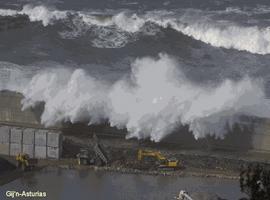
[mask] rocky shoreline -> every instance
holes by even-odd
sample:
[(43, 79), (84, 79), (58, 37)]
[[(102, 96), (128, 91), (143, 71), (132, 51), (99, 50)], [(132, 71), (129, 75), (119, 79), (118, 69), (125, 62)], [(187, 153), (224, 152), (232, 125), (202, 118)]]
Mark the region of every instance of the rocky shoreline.
[(80, 166), (76, 164), (76, 160), (74, 159), (64, 159), (66, 160), (52, 161), (53, 160), (47, 161), (43, 160), (45, 161), (40, 165), (42, 168), (52, 169), (59, 168), (69, 170), (90, 170), (99, 171), (114, 172), (124, 174), (138, 174), (142, 175), (163, 176), (175, 176), (182, 177), (186, 176), (199, 177), (203, 177), (205, 178), (212, 177), (224, 179), (231, 179), (238, 180), (239, 178), (239, 173), (235, 171), (224, 171), (212, 170), (208, 169), (202, 170), (193, 168), (191, 169), (181, 169), (173, 171), (153, 170), (142, 170), (134, 168), (129, 167), (129, 168), (121, 166), (104, 166), (100, 167), (96, 166)]

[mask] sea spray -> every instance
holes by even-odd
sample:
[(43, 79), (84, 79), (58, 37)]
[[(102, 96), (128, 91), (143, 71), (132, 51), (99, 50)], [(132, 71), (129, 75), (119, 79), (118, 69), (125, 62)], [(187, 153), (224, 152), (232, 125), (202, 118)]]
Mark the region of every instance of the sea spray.
[[(1, 89), (8, 89), (22, 93), (26, 97), (22, 100), (23, 108), (33, 107), (40, 102), (45, 102), (45, 107), (41, 119), (43, 125), (50, 126), (58, 122), (69, 121), (73, 123), (81, 121), (87, 121), (91, 124), (96, 124), (108, 120), (111, 126), (128, 129), (128, 137), (149, 138), (154, 141), (159, 141), (180, 125), (188, 125), (196, 138), (204, 137), (208, 134), (222, 138), (226, 132), (225, 128), (227, 124), (231, 125), (238, 120), (238, 116), (245, 115), (270, 118), (270, 102), (265, 97), (263, 84), (261, 80), (245, 77), (238, 81), (226, 80), (214, 85), (199, 85), (192, 82), (182, 73), (181, 66), (175, 59), (165, 54), (160, 54), (158, 58), (146, 57), (137, 59), (131, 65), (131, 74), (112, 84), (94, 77), (82, 69), (68, 69), (63, 67), (40, 69), (31, 73), (16, 73), (8, 83), (13, 87), (6, 84), (1, 86)], [(25, 68), (21, 67), (22, 72)]]
[(189, 81), (182, 72), (178, 69), (178, 65), (173, 59), (166, 55), (161, 54), (159, 59), (145, 58), (137, 60), (132, 66), (132, 73), (131, 78), (133, 85), (128, 84), (127, 81), (123, 80), (115, 84), (109, 96), (112, 103), (113, 111), (113, 116), (110, 116), (110, 121), (114, 126), (122, 125), (128, 128), (129, 137), (143, 138), (148, 137), (155, 141), (159, 141), (180, 124), (188, 124), (196, 139), (197, 138), (203, 137), (207, 134), (211, 134), (217, 137), (223, 137), (226, 123), (232, 124), (237, 120), (237, 116), (244, 114), (259, 116), (264, 117), (269, 117), (270, 112), (269, 105), (269, 101), (265, 99), (264, 95), (262, 82), (259, 80), (252, 80), (246, 77), (238, 82), (227, 80), (216, 86), (209, 86), (197, 85)]

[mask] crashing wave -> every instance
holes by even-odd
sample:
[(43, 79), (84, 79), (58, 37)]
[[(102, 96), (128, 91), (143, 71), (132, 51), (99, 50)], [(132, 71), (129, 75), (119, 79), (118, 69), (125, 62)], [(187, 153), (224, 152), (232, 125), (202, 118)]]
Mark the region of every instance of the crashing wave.
[[(21, 11), (0, 9), (0, 15), (4, 16), (27, 15), (31, 21), (41, 21), (44, 26), (52, 25), (55, 21), (63, 20), (71, 16), (72, 20), (64, 23), (73, 23), (67, 25), (70, 30), (60, 32), (61, 37), (68, 39), (79, 37), (85, 34), (89, 35), (92, 45), (99, 48), (119, 48), (125, 46), (128, 42), (136, 41), (139, 35), (146, 35), (150, 32), (153, 36), (158, 30), (151, 27), (145, 31), (144, 27), (150, 24), (154, 24), (164, 28), (171, 28), (178, 32), (213, 46), (239, 50), (259, 54), (270, 54), (270, 27), (260, 27), (256, 25), (244, 26), (233, 22), (214, 19), (214, 16), (218, 16), (221, 12), (194, 10), (177, 10), (169, 12), (165, 11), (150, 11), (140, 15), (129, 11), (122, 11), (111, 13), (105, 13), (73, 11), (61, 11), (43, 6), (39, 6), (25, 5)], [(229, 8), (223, 12), (241, 12), (237, 9)], [(258, 8), (248, 13), (256, 13), (263, 8)]]
[(41, 21), (44, 26), (48, 26), (49, 24), (53, 23), (53, 21), (65, 19), (67, 16), (67, 11), (65, 11), (51, 10), (44, 6), (35, 6), (27, 5), (23, 7), (23, 9), (17, 14), (26, 15), (29, 17), (30, 21)]
[(43, 26), (47, 26), (53, 23), (54, 21), (64, 19), (67, 17), (67, 11), (61, 11), (50, 9), (45, 6), (39, 6), (25, 5), (22, 10), (18, 11), (17, 10), (5, 9), (0, 9), (0, 16), (9, 16), (26, 15), (30, 18), (29, 19), (31, 22), (40, 21), (42, 22)]
[(58, 122), (67, 121), (75, 122), (88, 120), (90, 124), (99, 123), (106, 119), (110, 122), (111, 126), (122, 128), (126, 127), (128, 131), (128, 137), (145, 138), (149, 137), (154, 141), (159, 141), (174, 130), (180, 124), (188, 124), (195, 137), (196, 138), (205, 137), (208, 133), (221, 138), (226, 133), (225, 129), (225, 125), (232, 124), (237, 121), (239, 115), (246, 115), (270, 118), (270, 100), (265, 98), (263, 83), (259, 80), (256, 80), (246, 77), (239, 81), (225, 80), (221, 83), (217, 85), (197, 85), (188, 80), (179, 68), (179, 64), (172, 58), (166, 55), (162, 54), (156, 59), (149, 57), (138, 59), (131, 65), (131, 72), (130, 77), (126, 77), (112, 84), (96, 79), (85, 71), (81, 69), (74, 70), (63, 68), (53, 68), (37, 71), (27, 78), (21, 75), (26, 73), (16, 73), (8, 84), (12, 85), (11, 89), (23, 93), (24, 97), (23, 104), (23, 108), (34, 106), (39, 102), (45, 102), (45, 109), (41, 117), (42, 123), (48, 127)]

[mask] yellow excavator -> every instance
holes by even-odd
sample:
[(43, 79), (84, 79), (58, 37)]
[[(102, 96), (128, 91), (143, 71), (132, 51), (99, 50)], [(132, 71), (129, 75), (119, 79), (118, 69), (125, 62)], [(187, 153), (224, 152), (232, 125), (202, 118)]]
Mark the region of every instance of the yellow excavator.
[(138, 161), (142, 161), (151, 160), (158, 164), (158, 168), (176, 169), (178, 169), (180, 166), (180, 164), (178, 160), (174, 158), (167, 158), (158, 151), (154, 151), (148, 150), (139, 149), (138, 152)]
[(23, 170), (24, 171), (33, 169), (36, 165), (37, 163), (37, 159), (31, 158), (30, 158), (28, 154), (23, 153), (19, 153), (16, 157), (17, 165), (17, 167)]

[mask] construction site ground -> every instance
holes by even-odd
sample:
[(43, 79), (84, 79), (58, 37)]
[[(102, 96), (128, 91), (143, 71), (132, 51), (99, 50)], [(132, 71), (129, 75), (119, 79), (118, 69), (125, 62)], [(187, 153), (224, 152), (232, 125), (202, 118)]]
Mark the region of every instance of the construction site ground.
[[(270, 154), (261, 152), (251, 152), (228, 151), (213, 149), (208, 149), (204, 150), (200, 149), (184, 149), (174, 144), (155, 143), (148, 141), (139, 141), (135, 139), (127, 140), (123, 138), (105, 136), (100, 139), (111, 159), (111, 164), (107, 170), (113, 170), (122, 172), (155, 174), (170, 175), (182, 175), (209, 176), (213, 176), (227, 178), (238, 178), (241, 167), (245, 166), (252, 163), (253, 164), (259, 163), (269, 167), (270, 165)], [(159, 151), (168, 158), (172, 157), (176, 158), (180, 161), (181, 165), (180, 169), (173, 171), (167, 171), (159, 170), (153, 167), (153, 168), (144, 167), (141, 163), (137, 161), (137, 153), (138, 149), (147, 149)], [(83, 137), (69, 136), (65, 136), (64, 152), (63, 156), (66, 158), (75, 157), (74, 152), (78, 152), (80, 147), (87, 147), (91, 141), (91, 137), (87, 136)]]
[[(259, 152), (245, 152), (227, 151), (214, 149), (208, 150), (210, 149), (201, 150), (203, 149), (181, 149), (180, 146), (161, 143), (155, 143), (148, 141), (139, 141), (134, 139), (128, 140), (122, 137), (100, 136), (99, 141), (101, 142), (110, 158), (110, 162), (109, 165), (100, 167), (94, 166), (79, 166), (77, 163), (76, 156), (80, 149), (81, 148), (87, 148), (91, 146), (92, 139), (91, 135), (78, 136), (74, 135), (65, 135), (63, 142), (63, 157), (59, 160), (39, 160), (36, 170), (46, 167), (58, 167), (66, 169), (91, 170), (101, 170), (112, 171), (122, 173), (136, 173), (153, 175), (172, 176), (190, 176), (213, 177), (223, 178), (238, 179), (241, 167), (252, 163), (253, 164), (259, 163), (269, 167), (270, 165), (270, 154)], [(137, 160), (137, 153), (138, 149), (147, 149), (160, 151), (164, 155), (167, 157), (176, 157), (180, 162), (180, 168), (176, 170), (161, 170), (154, 166), (145, 165)], [(0, 185), (8, 182), (17, 178), (23, 173), (16, 169), (5, 162), (8, 161), (15, 166), (15, 158), (11, 157), (5, 157), (1, 156), (0, 163), (5, 163), (6, 169), (2, 169), (2, 173), (0, 173), (1, 180)]]

